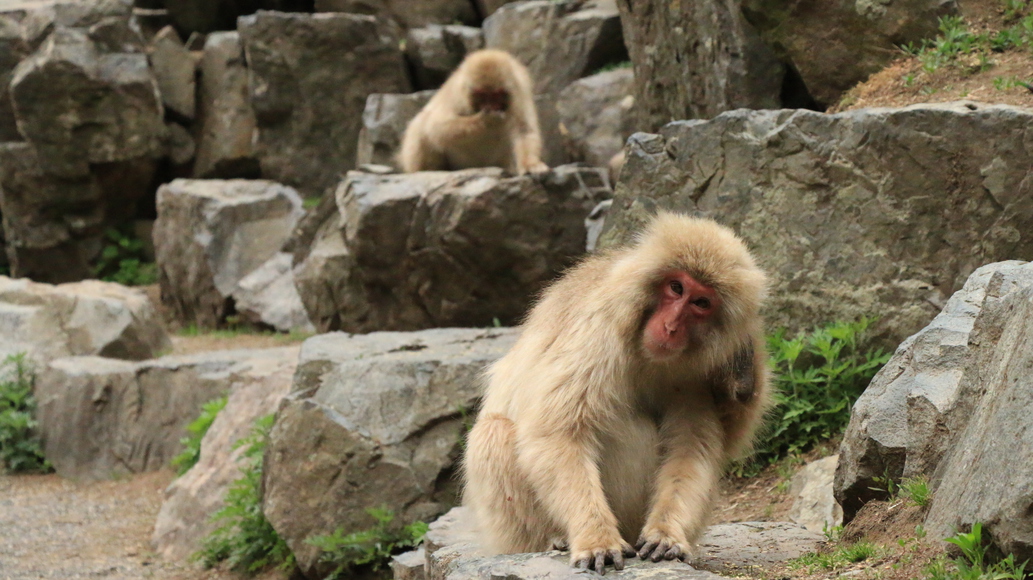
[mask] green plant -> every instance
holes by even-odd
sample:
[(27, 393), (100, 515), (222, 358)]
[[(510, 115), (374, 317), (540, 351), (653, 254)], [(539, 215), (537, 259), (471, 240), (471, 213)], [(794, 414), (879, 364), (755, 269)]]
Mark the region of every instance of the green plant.
[(129, 286), (153, 284), (157, 281), (157, 266), (152, 262), (146, 262), (143, 241), (125, 232), (113, 228), (104, 232), (108, 242), (103, 249), (94, 268), (94, 274), (101, 279), (106, 281), (115, 282)]
[(902, 495), (912, 501), (920, 507), (924, 507), (928, 506), (931, 496), (928, 484), (928, 479), (923, 475), (915, 477), (906, 478), (899, 484), (899, 488)]
[(202, 440), (218, 414), (226, 405), (228, 398), (225, 396), (203, 403), (200, 415), (186, 427), (188, 435), (179, 441), (185, 449), (171, 460), (171, 466), (176, 469), (178, 475), (182, 475), (195, 465), (200, 457), (201, 445)]
[(44, 456), (41, 443), (36, 430), (37, 424), (35, 417), (36, 404), (33, 391), (34, 373), (23, 352), (6, 357), (0, 364), (0, 466), (10, 472), (49, 472), (52, 468)]
[(849, 420), (851, 406), (889, 356), (881, 351), (863, 348), (863, 336), (873, 320), (864, 318), (856, 322), (837, 322), (789, 340), (783, 329), (768, 338), (775, 383), (774, 408), (767, 426), (760, 434), (751, 463), (740, 465), (737, 470), (740, 475), (751, 475), (782, 457), (802, 453), (841, 432)]
[(402, 550), (416, 547), (422, 540), (428, 529), (428, 525), (420, 520), (404, 527), (399, 531), (392, 531), (389, 526), (394, 519), (394, 513), (385, 507), (366, 509), (376, 521), (375, 526), (367, 530), (345, 534), (341, 528), (332, 534), (315, 536), (306, 540), (307, 543), (321, 549), (320, 561), (334, 566), (333, 571), (327, 576), (327, 580), (338, 580), (349, 577), (355, 568), (367, 566), (377, 571), (387, 563), (392, 555)]
[(881, 548), (869, 542), (862, 541), (849, 545), (841, 546), (831, 551), (809, 553), (792, 560), (787, 563), (791, 570), (805, 568), (808, 574), (812, 574), (816, 570), (836, 570), (844, 567), (852, 563), (856, 563), (877, 557), (883, 552)]
[(890, 501), (897, 497), (899, 491), (899, 487), (897, 483), (886, 471), (882, 476), (873, 476), (872, 479), (875, 485), (867, 488), (873, 491), (881, 492), (885, 494)]
[(243, 462), (241, 477), (234, 482), (227, 492), (224, 506), (212, 516), (212, 521), (224, 522), (203, 541), (201, 550), (194, 556), (209, 568), (224, 561), (235, 571), (252, 574), (273, 565), (286, 569), (294, 567), (294, 557), (286, 543), (282, 540), (262, 513), (260, 491), (263, 455), (275, 416), (271, 414), (258, 419), (250, 434), (236, 443), (234, 449), (245, 448), (238, 460)]
[(982, 524), (976, 521), (968, 533), (960, 532), (954, 536), (944, 540), (960, 548), (961, 557), (952, 560), (942, 557), (935, 560), (925, 569), (927, 580), (1024, 580), (1027, 561), (1017, 565), (1012, 554), (992, 564), (988, 563), (986, 555), (987, 550), (982, 538)]

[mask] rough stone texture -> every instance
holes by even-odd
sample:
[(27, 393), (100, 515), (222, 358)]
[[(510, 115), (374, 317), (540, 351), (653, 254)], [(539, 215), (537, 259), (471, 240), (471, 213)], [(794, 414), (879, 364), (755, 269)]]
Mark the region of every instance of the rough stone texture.
[(426, 580), (426, 556), (424, 547), (417, 548), (419, 549), (393, 556), (390, 564), (392, 573), (393, 580)]
[(169, 153), (168, 157), (171, 163), (175, 166), (184, 166), (190, 163), (194, 159), (196, 152), (196, 143), (193, 137), (187, 129), (178, 123), (172, 122), (168, 122), (167, 126), (169, 137)]
[(810, 463), (793, 476), (789, 494), (795, 498), (788, 517), (794, 522), (813, 532), (822, 532), (827, 529), (835, 528), (843, 523), (843, 511), (835, 499), (833, 491), (833, 482), (838, 462), (838, 455), (833, 455)]
[(395, 156), (400, 147), (403, 134), (408, 124), (422, 109), (433, 95), (435, 91), (424, 91), (410, 94), (371, 94), (367, 99), (362, 118), (362, 126), (358, 138), (356, 165), (375, 164), (397, 166)]
[(961, 381), (959, 399), (965, 401), (956, 412), (955, 430), (948, 428), (950, 444), (933, 476), (933, 497), (925, 527), (933, 537), (950, 537), (958, 529), (967, 529), (977, 522), (984, 523), (984, 531), (1003, 554), (1014, 554), (1018, 563), (1033, 557), (1033, 478), (1027, 466), (1033, 465), (1033, 335), (1033, 265), (1027, 264), (1023, 275), (1008, 288), (1007, 274), (995, 276), (987, 288), (987, 297), (969, 335), (970, 359)]
[(881, 497), (875, 478), (890, 477), (894, 480), (924, 475), (932, 479), (945, 453), (968, 422), (979, 399), (979, 386), (965, 383), (965, 373), (973, 358), (973, 326), (983, 312), (999, 310), (1004, 299), (1021, 288), (1033, 286), (1033, 267), (1024, 262), (1011, 261), (988, 265), (975, 271), (961, 290), (952, 296), (940, 314), (922, 330), (905, 340), (855, 404), (840, 450), (840, 461), (835, 480), (835, 492), (848, 520), (869, 500)]
[(741, 0), (741, 11), (786, 64), (797, 71), (808, 91), (824, 107), (837, 102), (845, 91), (882, 69), (895, 58), (899, 46), (936, 37), (938, 30), (938, 19), (957, 12), (956, 0), (888, 0), (870, 1), (844, 0), (806, 0), (790, 4), (771, 0)]
[(482, 368), (502, 355), (517, 337), (512, 329), (436, 329), (413, 333), (327, 334), (308, 339), (303, 345), (291, 394), (281, 404), (265, 456), (263, 512), (281, 537), (288, 543), (307, 577), (320, 577), (317, 562), (319, 549), (303, 542), (307, 538), (341, 529), (347, 532), (367, 529), (375, 522), (365, 509), (383, 504), (396, 513), (394, 525), (401, 526), (418, 519), (426, 521), (455, 505), (458, 489), (456, 462), (460, 454), (465, 412), (476, 405)]
[(537, 176), (503, 177), (500, 169), (479, 169), (456, 172), (425, 172), (402, 175), (376, 175), (351, 172), (336, 192), (339, 216), (330, 215), (306, 260), (296, 270), (296, 283), (310, 317), (317, 329), (362, 332), (374, 330), (402, 330), (446, 326), (490, 326), (495, 319), (510, 325), (525, 313), (532, 296), (583, 252), (587, 234), (583, 220), (598, 202), (610, 196), (603, 170), (565, 165)]
[(588, 163), (594, 166), (605, 167), (613, 156), (621, 151), (627, 138), (634, 132), (631, 110), (634, 103), (634, 74), (630, 67), (596, 74), (579, 80), (571, 84), (560, 93), (555, 103), (561, 128), (562, 139), (570, 161)]
[[(711, 526), (699, 545), (699, 557), (689, 564), (678, 562), (645, 562), (636, 558), (628, 560), (624, 572), (609, 571), (615, 578), (634, 579), (654, 578), (694, 580), (715, 580), (723, 577), (714, 573), (741, 576), (755, 567), (766, 568), (815, 550), (825, 541), (822, 534), (808, 531), (794, 524), (778, 522), (749, 522)], [(574, 570), (569, 565), (569, 553), (557, 551), (497, 556), (486, 556), (477, 541), (477, 534), (470, 521), (468, 508), (455, 508), (431, 524), (425, 539), (426, 578), (430, 580), (488, 580), (492, 578), (509, 578), (515, 580), (565, 580), (590, 576), (587, 572)], [(406, 578), (396, 574), (395, 580)]]
[(343, 173), (355, 166), (357, 136), (362, 125), (362, 113), (369, 93), (408, 93), (410, 86), (398, 37), (393, 28), (371, 16), (337, 13), (307, 15), (261, 12), (240, 19), (239, 30), (246, 52), (250, 75), (251, 99), (258, 123), (258, 152), (263, 176), (298, 188), (306, 195), (312, 196), (337, 183)]
[(582, 2), (574, 0), (532, 0), (503, 5), (483, 22), (485, 46), (509, 51), (528, 67), (535, 82), (535, 93), (556, 94), (574, 81), (596, 71), (604, 65), (627, 60), (627, 50), (624, 45), (619, 14), (613, 0)]
[(167, 468), (171, 459), (182, 450), (180, 440), (185, 434), (185, 426), (198, 417), (204, 403), (229, 393), (235, 384), (247, 381), (246, 374), (257, 365), (266, 364), (271, 357), (266, 350), (224, 350), (201, 354), (164, 358), (141, 362), (130, 362), (98, 357), (68, 357), (54, 360), (38, 375), (35, 386), (38, 409), (39, 430), (44, 443), (44, 452), (60, 476), (72, 478), (101, 479)]
[(248, 82), (248, 73), (239, 34), (235, 32), (217, 32), (207, 36), (200, 66), (201, 72), (199, 113), (201, 130), (198, 142), (197, 158), (194, 167), (194, 175), (203, 178), (257, 178), (260, 173), (259, 164), (253, 141), (256, 125), (255, 115), (250, 103), (250, 92)]
[(504, 5), (508, 3), (523, 0), (474, 0), (480, 14), (486, 18), (492, 14)]
[[(785, 74), (783, 65), (744, 16), (737, 1), (705, 0), (690, 2), (670, 2), (666, 0), (643, 0), (634, 2), (618, 2), (625, 40), (637, 76), (648, 81), (636, 84), (636, 113), (640, 119), (639, 128), (657, 128), (673, 120), (710, 118), (722, 112), (737, 108), (772, 109), (782, 105), (780, 94)], [(822, 30), (834, 30), (823, 26)]]
[(206, 327), (217, 326), (233, 309), (231, 297), (239, 281), (277, 254), (302, 214), (301, 200), (295, 189), (264, 180), (192, 180), (178, 179), (159, 188), (157, 195), (158, 218), (154, 226), (154, 239), (162, 299), (179, 321)]
[(164, 105), (170, 110), (186, 119), (193, 119), (196, 111), (196, 63), (173, 27), (167, 26), (157, 33), (151, 43), (150, 58), (151, 64)]
[(35, 148), (43, 171), (65, 178), (79, 178), (90, 174), (90, 165), (161, 157), (166, 151), (162, 104), (156, 83), (143, 53), (106, 53), (82, 29), (58, 27), (37, 51), (15, 69), (10, 85), (19, 131)]
[(152, 304), (145, 293), (116, 284), (93, 280), (54, 286), (0, 276), (0, 358), (23, 352), (34, 362), (44, 363), (55, 358), (80, 355), (95, 355), (113, 358), (138, 360), (153, 357), (171, 345)]
[(480, 28), (457, 25), (431, 25), (427, 27), (409, 30), (406, 37), (406, 55), (414, 73), (416, 86), (421, 89), (435, 89), (441, 86), (448, 77), (458, 66), (467, 54), (484, 47), (484, 37)]
[(14, 70), (20, 61), (29, 55), (31, 51), (29, 44), (24, 38), (21, 25), (13, 16), (9, 16), (0, 11), (0, 143), (23, 140), (18, 131), (9, 89), (9, 85)]
[(227, 489), (240, 475), (239, 459), (244, 448), (233, 449), (235, 442), (249, 434), (258, 418), (274, 412), (280, 400), (289, 392), (293, 374), (297, 364), (300, 347), (293, 346), (255, 351), (245, 351), (244, 363), (232, 369), (227, 405), (219, 413), (202, 440), (200, 456), (196, 465), (174, 481), (165, 491), (165, 500), (157, 517), (152, 542), (156, 552), (168, 560), (185, 561), (201, 547), (201, 541), (220, 524), (210, 522), (211, 515), (222, 507)]
[(0, 204), (7, 255), (12, 275), (52, 283), (76, 281), (93, 276), (90, 261), (101, 249), (101, 238), (107, 213), (103, 191), (94, 176), (65, 179), (43, 173), (38, 156), (29, 143), (0, 143)]
[(238, 17), (256, 12), (257, 10), (302, 11), (310, 10), (313, 0), (168, 0), (164, 4), (172, 21), (180, 32), (186, 35), (196, 32), (205, 33), (236, 29)]
[(237, 313), (252, 324), (267, 326), (283, 332), (295, 331), (306, 332), (314, 332), (314, 328), (309, 319), (295, 285), (292, 267), (292, 255), (281, 251), (239, 281), (232, 295)]
[(954, 103), (891, 109), (871, 109), (828, 115), (807, 111), (732, 111), (709, 121), (678, 122), (666, 126), (659, 135), (633, 134), (602, 241), (603, 246), (628, 239), (655, 208), (703, 212), (738, 231), (772, 279), (767, 317), (772, 327), (799, 329), (877, 313), (876, 333), (885, 345), (895, 345), (930, 321), (945, 301), (979, 265), (999, 259), (1033, 259), (1033, 111), (1013, 107)]
[(422, 0), (415, 2), (408, 0), (315, 0), (315, 8), (317, 12), (343, 12), (373, 15), (382, 20), (393, 20), (404, 28), (413, 28), (436, 24), (452, 24), (458, 22), (466, 24), (475, 24), (478, 19), (471, 0)]

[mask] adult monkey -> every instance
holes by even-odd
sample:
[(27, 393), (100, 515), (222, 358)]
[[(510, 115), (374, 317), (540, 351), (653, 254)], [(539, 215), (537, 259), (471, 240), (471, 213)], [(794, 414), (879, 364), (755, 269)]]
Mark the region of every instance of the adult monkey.
[(470, 53), (420, 112), (407, 126), (398, 157), (401, 168), (406, 172), (433, 170), (453, 170), (477, 167), (501, 167), (515, 174), (547, 171), (548, 167), (541, 160), (542, 143), (532, 91), (533, 85), (527, 68), (505, 51), (488, 49)]
[(465, 497), (491, 550), (506, 553), (548, 550), (554, 544), (569, 544), (572, 565), (603, 571), (607, 562), (622, 570), (624, 556), (637, 555), (654, 560), (686, 558), (705, 527), (714, 491), (725, 463), (747, 448), (769, 402), (764, 336), (759, 310), (766, 291), (766, 278), (734, 232), (709, 220), (664, 213), (656, 217), (632, 247), (591, 256), (546, 290), (527, 318), (521, 336), (508, 354), (489, 368), (487, 392), (478, 419), (469, 436), (465, 461)]

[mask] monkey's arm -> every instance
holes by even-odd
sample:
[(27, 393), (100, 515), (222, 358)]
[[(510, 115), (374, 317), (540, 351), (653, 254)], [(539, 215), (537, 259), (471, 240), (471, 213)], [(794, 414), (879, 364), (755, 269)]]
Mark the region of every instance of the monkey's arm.
[(698, 539), (705, 527), (713, 492), (720, 477), (723, 463), (722, 427), (712, 406), (694, 404), (692, 408), (670, 409), (661, 423), (661, 436), (666, 453), (657, 477), (654, 500), (637, 544), (639, 557), (658, 561), (662, 559), (685, 559), (690, 555), (691, 547)]
[(616, 518), (606, 500), (597, 463), (599, 450), (590, 428), (572, 429), (570, 425), (549, 425), (538, 422), (518, 445), (520, 462), (539, 500), (554, 519), (566, 530), (571, 552), (571, 565), (592, 569), (604, 574), (606, 563), (612, 562), (616, 570), (624, 569), (623, 557), (634, 555), (634, 550), (621, 538)]
[(755, 337), (753, 343), (742, 348), (726, 368), (719, 373), (714, 382), (714, 396), (720, 412), (725, 433), (725, 445), (726, 457), (733, 459), (740, 457), (750, 446), (754, 433), (759, 426), (770, 402), (769, 375), (766, 352), (761, 337)]
[(514, 151), (516, 173), (521, 175), (529, 172), (534, 173), (538, 173), (548, 171), (550, 167), (541, 160), (541, 155), (542, 145), (540, 135), (536, 132), (528, 132), (515, 134), (514, 139), (513, 153)]

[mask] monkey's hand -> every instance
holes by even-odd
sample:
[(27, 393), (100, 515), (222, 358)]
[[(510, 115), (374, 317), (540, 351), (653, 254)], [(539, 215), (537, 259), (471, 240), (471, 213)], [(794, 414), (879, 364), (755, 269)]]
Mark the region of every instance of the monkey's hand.
[(624, 570), (624, 556), (631, 557), (635, 556), (635, 550), (613, 530), (612, 538), (605, 538), (603, 534), (597, 534), (596, 538), (590, 541), (574, 541), (571, 552), (571, 565), (577, 568), (594, 570), (601, 575), (605, 574), (605, 564), (611, 564), (615, 570)]
[(658, 562), (662, 560), (679, 560), (684, 561), (692, 555), (685, 540), (677, 538), (656, 530), (651, 531), (647, 529), (643, 531), (636, 545), (638, 556), (643, 560), (648, 559), (654, 562)]

